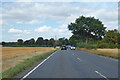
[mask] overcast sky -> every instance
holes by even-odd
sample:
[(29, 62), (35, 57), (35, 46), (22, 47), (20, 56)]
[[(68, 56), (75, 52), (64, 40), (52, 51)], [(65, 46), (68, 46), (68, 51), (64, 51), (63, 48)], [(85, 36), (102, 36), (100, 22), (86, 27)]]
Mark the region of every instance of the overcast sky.
[(107, 27), (107, 30), (116, 29), (118, 28), (118, 3), (116, 2), (64, 2), (60, 3), (60, 2), (53, 3), (49, 3), (45, 2), (46, 3), (40, 2), (5, 2), (7, 3), (2, 3), (2, 5), (0, 8), (1, 10), (2, 8), (2, 14), (0, 14), (1, 17), (2, 15), (2, 37), (3, 35), (2, 41), (17, 41), (17, 39), (21, 39), (26, 40), (31, 38), (35, 38), (36, 39), (39, 37), (43, 37), (48, 39), (57, 37), (57, 38), (64, 37), (69, 38), (72, 34), (67, 28), (68, 24), (75, 21), (75, 19), (82, 15), (87, 17), (92, 16), (93, 16), (103, 22), (104, 26)]

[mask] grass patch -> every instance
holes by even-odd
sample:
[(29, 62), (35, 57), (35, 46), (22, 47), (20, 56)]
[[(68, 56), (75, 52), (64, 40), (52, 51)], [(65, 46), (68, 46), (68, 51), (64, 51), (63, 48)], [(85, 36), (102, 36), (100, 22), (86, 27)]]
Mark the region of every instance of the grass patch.
[(118, 56), (113, 56), (102, 54), (96, 54), (98, 55), (107, 57), (116, 59), (120, 59), (119, 58)]
[(19, 73), (27, 68), (31, 67), (32, 66), (38, 61), (44, 59), (51, 54), (57, 50), (52, 50), (54, 51), (51, 51), (47, 53), (42, 54), (37, 56), (33, 56), (32, 58), (25, 59), (24, 62), (23, 62), (19, 64), (14, 67), (7, 70), (2, 73), (2, 78), (11, 78), (18, 74)]

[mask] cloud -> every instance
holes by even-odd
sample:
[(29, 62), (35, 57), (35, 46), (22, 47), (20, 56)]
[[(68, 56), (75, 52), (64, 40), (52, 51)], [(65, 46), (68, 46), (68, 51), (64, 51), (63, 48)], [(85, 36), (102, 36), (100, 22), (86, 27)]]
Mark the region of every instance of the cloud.
[(30, 34), (30, 31), (28, 30), (23, 30), (11, 28), (11, 29), (8, 30), (8, 33), (17, 33), (26, 34)]
[(20, 24), (24, 23), (19, 21), (17, 22), (16, 23), (16, 24)]
[[(59, 23), (69, 24), (70, 22), (74, 22), (77, 16), (78, 17), (82, 15), (87, 16), (93, 16), (101, 20), (106, 25), (112, 27), (116, 24), (117, 24), (117, 22), (118, 18), (117, 20), (118, 15), (117, 17), (118, 12), (117, 8), (98, 8), (98, 5), (91, 5), (95, 7), (89, 7), (91, 6), (89, 2), (89, 4), (84, 4), (86, 3), (80, 4), (80, 2), (78, 6), (78, 4), (59, 3), (34, 3), (31, 2), (27, 3), (15, 3), (7, 4), (7, 3), (3, 5), (3, 21), (10, 22), (14, 22), (20, 24), (24, 22), (24, 24), (34, 24), (47, 21), (55, 20)], [(104, 6), (106, 7), (107, 6), (107, 2)], [(108, 24), (111, 23), (110, 22), (115, 24)], [(36, 20), (37, 17), (39, 20)], [(42, 21), (39, 21), (40, 19)]]
[(2, 23), (1, 22), (0, 27), (12, 27), (14, 26), (7, 23)]
[(42, 23), (40, 21), (36, 20), (32, 20), (26, 23), (29, 24), (33, 24)]
[(11, 33), (22, 33), (24, 31), (17, 29), (11, 28), (11, 30), (10, 28), (8, 32)]
[(37, 35), (39, 32), (40, 35), (46, 37), (44, 38), (49, 38), (53, 37), (54, 39), (55, 36), (60, 37), (64, 37), (68, 38), (73, 34), (67, 29), (67, 25), (65, 24), (60, 25), (58, 28), (54, 28), (50, 26), (46, 26), (46, 25), (40, 27), (34, 30), (36, 34), (37, 31)]
[(40, 27), (34, 30), (34, 31), (39, 32), (47, 32), (52, 29), (51, 28), (51, 27), (45, 25), (45, 26)]

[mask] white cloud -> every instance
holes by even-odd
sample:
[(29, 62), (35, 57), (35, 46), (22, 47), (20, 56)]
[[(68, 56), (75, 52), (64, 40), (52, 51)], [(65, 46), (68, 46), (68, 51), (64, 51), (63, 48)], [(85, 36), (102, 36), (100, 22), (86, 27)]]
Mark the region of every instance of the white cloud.
[(12, 27), (14, 26), (7, 23), (2, 23), (1, 22), (0, 27)]
[(30, 31), (28, 30), (23, 30), (23, 33), (26, 34), (30, 34)]
[(40, 21), (36, 20), (32, 20), (26, 23), (29, 24), (33, 24), (42, 23)]
[(60, 37), (64, 37), (68, 38), (73, 34), (67, 29), (67, 25), (65, 24), (60, 25), (58, 28), (54, 28), (50, 26), (46, 26), (46, 25), (38, 28), (34, 30), (36, 34), (36, 31), (38, 35), (38, 33), (42, 36), (44, 36), (44, 38), (49, 38), (53, 37), (54, 39), (55, 36)]
[(11, 28), (11, 30), (10, 28), (8, 32), (11, 33), (17, 33), (26, 34), (30, 34), (30, 31), (28, 30), (24, 30)]
[[(50, 4), (46, 3), (32, 3), (28, 2), (30, 3), (15, 3), (7, 4), (3, 5), (3, 20), (7, 22), (14, 22), (20, 24), (22, 22), (26, 23), (27, 24), (34, 24), (39, 23), (41, 22), (37, 20), (34, 18), (38, 18), (42, 20), (42, 21), (46, 21), (57, 20), (58, 24), (59, 23), (69, 24), (70, 22), (74, 22), (77, 16), (78, 17), (82, 15), (87, 16), (93, 16), (103, 21), (104, 24), (108, 26), (113, 27), (116, 23), (117, 25), (117, 22), (118, 18), (117, 20), (118, 15), (117, 17), (118, 12), (117, 8), (106, 8), (98, 9), (94, 7), (99, 7), (95, 5), (94, 6), (93, 4), (94, 8), (88, 8), (90, 7), (86, 4), (76, 5), (64, 3), (48, 3)], [(113, 24), (108, 24), (110, 23), (115, 23)]]
[(20, 24), (24, 23), (19, 21), (17, 22), (16, 23), (16, 24)]
[(11, 33), (22, 33), (24, 31), (17, 29), (11, 28), (11, 30), (10, 28), (8, 32)]
[(45, 26), (47, 25), (40, 27), (34, 30), (34, 31), (39, 32), (46, 32), (52, 29), (51, 28), (50, 26)]

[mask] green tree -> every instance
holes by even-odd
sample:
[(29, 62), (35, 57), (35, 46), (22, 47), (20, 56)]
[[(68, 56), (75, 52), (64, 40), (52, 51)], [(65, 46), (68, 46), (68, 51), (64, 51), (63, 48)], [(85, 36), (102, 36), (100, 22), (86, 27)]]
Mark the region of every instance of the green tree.
[(35, 43), (35, 41), (33, 37), (32, 39), (30, 39), (28, 43), (31, 45), (34, 45)]
[(44, 43), (43, 37), (39, 37), (36, 41), (36, 44), (39, 45), (43, 45)]
[(69, 45), (69, 40), (67, 38), (65, 40), (64, 39), (65, 45)]
[(22, 45), (23, 44), (23, 40), (22, 39), (18, 39), (17, 41), (18, 45)]
[(30, 40), (26, 40), (25, 42), (24, 40), (24, 45), (30, 45)]
[(107, 39), (107, 41), (111, 41), (115, 44), (116, 43), (118, 43), (118, 30), (114, 29), (115, 30), (109, 30), (106, 32), (105, 39)]
[(49, 41), (49, 45), (54, 46), (55, 42), (55, 41), (52, 37)]
[(87, 46), (89, 38), (100, 39), (102, 39), (102, 35), (103, 37), (105, 35), (105, 31), (106, 27), (104, 27), (101, 21), (98, 20), (100, 19), (96, 19), (93, 17), (86, 17), (82, 16), (78, 18), (75, 20), (75, 23), (71, 23), (68, 25), (68, 29), (71, 31), (73, 31), (71, 32), (75, 35), (83, 36), (81, 37), (85, 38), (86, 42), (86, 46)]
[(7, 42), (2, 42), (3, 47), (6, 43)]
[(65, 41), (63, 40), (65, 40), (64, 36), (63, 38), (59, 38), (58, 40), (59, 46), (64, 45), (65, 45)]
[(48, 45), (49, 40), (47, 39), (46, 40), (45, 38), (44, 43), (47, 47)]

